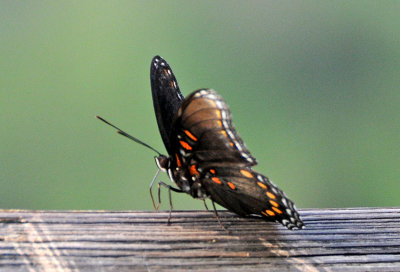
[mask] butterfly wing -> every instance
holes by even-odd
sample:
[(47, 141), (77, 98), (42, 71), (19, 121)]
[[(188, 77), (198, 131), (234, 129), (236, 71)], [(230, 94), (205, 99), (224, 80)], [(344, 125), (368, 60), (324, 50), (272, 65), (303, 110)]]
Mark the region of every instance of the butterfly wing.
[(288, 229), (297, 228), (301, 229), (304, 225), (299, 216), (292, 201), (286, 197), (284, 193), (277, 187), (266, 177), (256, 172), (249, 168), (238, 168), (212, 167), (204, 170), (200, 179), (206, 190), (209, 194), (211, 199), (222, 206), (242, 216), (260, 216), (268, 221), (276, 221), (287, 227)]
[[(183, 101), (174, 123), (174, 135), (178, 136), (173, 150), (179, 151), (176, 156), (179, 163), (174, 164), (179, 168), (187, 166), (189, 175), (184, 180), (192, 180), (195, 187), (205, 188), (204, 194), (209, 196), (213, 201), (238, 214), (244, 216), (255, 215), (260, 216), (269, 221), (278, 221), (288, 228), (302, 228), (303, 224), (296, 211), (293, 202), (288, 199), (281, 190), (271, 183), (268, 178), (252, 170), (250, 167), (258, 163), (250, 153), (237, 133), (233, 126), (230, 112), (225, 102), (215, 91), (208, 89), (203, 89), (194, 92)], [(198, 193), (192, 193), (192, 195), (203, 195)], [(176, 179), (182, 178), (177, 175)]]
[(165, 146), (169, 154), (172, 154), (171, 139), (170, 137), (172, 129), (173, 120), (184, 98), (181, 93), (175, 77), (168, 63), (160, 56), (155, 56), (151, 62), (150, 75), (153, 103), (156, 117), (160, 133)]
[(250, 153), (233, 127), (230, 111), (223, 99), (214, 91), (210, 89), (203, 89), (194, 92), (185, 99), (178, 111), (174, 124), (175, 131), (174, 132), (178, 139), (176, 143), (175, 150), (179, 150), (184, 158), (189, 157), (193, 161), (206, 164), (213, 163), (219, 163), (225, 165), (229, 164), (242, 165), (256, 165), (257, 161)]

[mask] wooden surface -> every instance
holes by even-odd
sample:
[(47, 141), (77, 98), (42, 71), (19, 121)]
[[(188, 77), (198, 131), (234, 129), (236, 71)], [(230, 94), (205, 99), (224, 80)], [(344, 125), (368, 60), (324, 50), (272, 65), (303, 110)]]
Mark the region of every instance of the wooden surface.
[(175, 271), (191, 269), (201, 271), (379, 271), (400, 271), (400, 208), (355, 209), (315, 209), (299, 210), (307, 229), (290, 231), (277, 224), (251, 219), (244, 219), (228, 212), (220, 212), (222, 222), (229, 232), (224, 231), (214, 217), (213, 212), (201, 211), (175, 211), (172, 215), (172, 225), (166, 225), (168, 212), (117, 211), (46, 211), (0, 210), (0, 271), (162, 271), (166, 270)]

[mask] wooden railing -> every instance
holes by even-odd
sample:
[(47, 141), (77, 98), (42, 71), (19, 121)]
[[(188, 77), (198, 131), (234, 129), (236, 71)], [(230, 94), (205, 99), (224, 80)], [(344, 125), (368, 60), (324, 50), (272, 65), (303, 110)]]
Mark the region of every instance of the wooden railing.
[(299, 211), (306, 225), (306, 229), (290, 231), (278, 224), (254, 219), (241, 218), (229, 212), (220, 211), (221, 222), (229, 231), (224, 230), (218, 223), (212, 212), (202, 211), (173, 211), (171, 225), (167, 225), (168, 212), (127, 211), (52, 211), (0, 210), (0, 271), (164, 271), (194, 270), (223, 271), (400, 271), (400, 208), (352, 208), (350, 209), (304, 209)]

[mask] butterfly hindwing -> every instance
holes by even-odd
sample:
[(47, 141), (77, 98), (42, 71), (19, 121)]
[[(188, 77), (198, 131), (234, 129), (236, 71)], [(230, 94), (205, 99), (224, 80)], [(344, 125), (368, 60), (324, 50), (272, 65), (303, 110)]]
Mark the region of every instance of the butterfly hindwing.
[(250, 168), (216, 167), (211, 166), (203, 172), (200, 178), (201, 182), (205, 187), (207, 192), (212, 200), (230, 210), (240, 215), (244, 216), (253, 215), (260, 216), (269, 221), (276, 221), (281, 223), (290, 229), (296, 227), (300, 229), (303, 225), (296, 210), (292, 201), (286, 197), (282, 191), (278, 188), (266, 177), (254, 171)]

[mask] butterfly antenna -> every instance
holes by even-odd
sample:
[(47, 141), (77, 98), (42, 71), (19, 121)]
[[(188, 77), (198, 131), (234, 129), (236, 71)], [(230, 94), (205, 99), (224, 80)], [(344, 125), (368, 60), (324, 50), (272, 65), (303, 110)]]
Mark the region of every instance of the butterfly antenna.
[(96, 118), (102, 121), (108, 125), (116, 129), (118, 134), (119, 134), (128, 138), (154, 151), (159, 155), (161, 155), (161, 153), (151, 146), (136, 138), (132, 136), (126, 132), (122, 130), (116, 126), (112, 124), (106, 120), (99, 116), (96, 116)]

